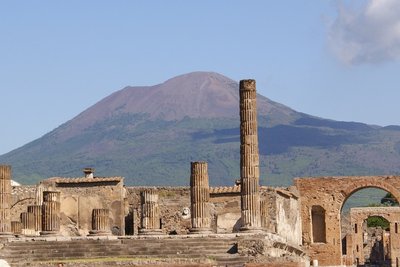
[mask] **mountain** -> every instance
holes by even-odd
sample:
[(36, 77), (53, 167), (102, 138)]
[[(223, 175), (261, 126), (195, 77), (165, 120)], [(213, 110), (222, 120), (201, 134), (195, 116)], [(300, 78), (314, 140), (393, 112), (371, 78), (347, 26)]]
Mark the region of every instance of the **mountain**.
[[(239, 104), (238, 83), (217, 73), (207, 72), (194, 72), (173, 78), (159, 85), (143, 87), (127, 87), (108, 96), (69, 121), (40, 138), (4, 155), (0, 156), (0, 162), (13, 165), (14, 179), (22, 183), (34, 183), (41, 179), (53, 176), (81, 176), (81, 169), (85, 167), (94, 167), (99, 176), (124, 176), (128, 185), (188, 185), (190, 173), (190, 161), (204, 160), (209, 163), (210, 182), (214, 185), (229, 185), (239, 177)], [(259, 131), (261, 182), (270, 185), (289, 185), (295, 176), (400, 174), (400, 132), (397, 126), (381, 127), (353, 122), (342, 122), (324, 119), (297, 112), (281, 104), (272, 101), (264, 96), (258, 95), (257, 100)]]

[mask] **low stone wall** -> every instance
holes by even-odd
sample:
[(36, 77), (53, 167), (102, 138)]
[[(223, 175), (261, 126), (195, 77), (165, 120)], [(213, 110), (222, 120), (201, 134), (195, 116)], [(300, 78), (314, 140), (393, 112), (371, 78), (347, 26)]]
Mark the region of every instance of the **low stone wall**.
[[(123, 187), (118, 183), (114, 185), (102, 185), (100, 179), (98, 183), (93, 182), (89, 184), (74, 182), (57, 185), (54, 179), (50, 179), (41, 185), (42, 190), (56, 190), (61, 192), (61, 234), (65, 236), (78, 236), (87, 235), (91, 227), (91, 213), (93, 208), (110, 208), (110, 227), (124, 227), (112, 234), (136, 235), (140, 226), (141, 207), (140, 202), (140, 192), (150, 187)], [(299, 213), (299, 206), (296, 194), (292, 189), (261, 187), (261, 196), (267, 203), (267, 212), (264, 219), (266, 223), (265, 228), (268, 232), (280, 235), (287, 240), (290, 244), (299, 245), (301, 240)], [(190, 187), (151, 187), (156, 189), (163, 234), (176, 235), (188, 234), (191, 227), (190, 200)], [(210, 208), (211, 226), (213, 233), (234, 233), (239, 231), (241, 221), (240, 198), (240, 185), (230, 187), (215, 187), (210, 189)], [(14, 188), (13, 197), (12, 220), (19, 220), (20, 212), (25, 212), (27, 206), (35, 204), (36, 190), (34, 186), (22, 186)], [(115, 223), (119, 220), (124, 222)], [(61, 182), (67, 180), (63, 178)]]

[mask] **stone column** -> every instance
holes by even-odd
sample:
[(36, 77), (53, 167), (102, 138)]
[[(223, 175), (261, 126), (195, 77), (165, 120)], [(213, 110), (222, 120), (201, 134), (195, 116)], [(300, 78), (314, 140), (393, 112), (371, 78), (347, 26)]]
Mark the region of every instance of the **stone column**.
[(60, 192), (50, 191), (43, 191), (42, 218), (42, 230), (39, 235), (58, 235), (60, 228)]
[(40, 184), (36, 186), (36, 193), (35, 198), (36, 196), (35, 203), (35, 204), (40, 205), (42, 205), (43, 201), (43, 196), (44, 186), (41, 184)]
[(268, 203), (266, 199), (262, 199), (260, 203), (260, 207), (261, 213), (260, 212), (261, 220), (261, 226), (264, 230), (268, 230)]
[(37, 235), (39, 234), (42, 229), (42, 205), (31, 205), (27, 207), (28, 213), (32, 213), (33, 214), (34, 224), (34, 229)]
[(155, 189), (146, 189), (140, 192), (141, 200), (141, 227), (139, 230), (139, 234), (144, 235), (162, 234), (162, 230), (160, 228), (160, 224), (158, 200), (158, 195)]
[(7, 165), (0, 165), (0, 237), (5, 236), (12, 236), (11, 227), (11, 217), (10, 213), (11, 205), (11, 166)]
[(33, 213), (26, 212), (23, 212), (20, 214), (20, 218), (22, 226), (22, 234), (28, 236), (34, 236), (35, 234), (34, 218)]
[(211, 221), (209, 209), (209, 182), (208, 171), (206, 162), (191, 162), (191, 176), (190, 180), (191, 206), (191, 219), (192, 227), (190, 230), (191, 233), (211, 233)]
[(111, 233), (109, 223), (109, 209), (93, 209), (92, 214), (92, 229), (93, 230), (89, 231), (89, 235), (94, 235), (98, 236), (105, 235), (110, 235)]
[(22, 232), (22, 225), (20, 221), (11, 221), (11, 232), (15, 235), (20, 235)]
[(243, 231), (256, 231), (261, 229), (260, 203), (259, 186), (259, 164), (258, 141), (257, 118), (256, 95), (256, 84), (255, 80), (240, 80), (240, 137), (241, 142), (240, 149), (240, 163), (241, 185), (241, 220), (242, 224), (241, 229)]

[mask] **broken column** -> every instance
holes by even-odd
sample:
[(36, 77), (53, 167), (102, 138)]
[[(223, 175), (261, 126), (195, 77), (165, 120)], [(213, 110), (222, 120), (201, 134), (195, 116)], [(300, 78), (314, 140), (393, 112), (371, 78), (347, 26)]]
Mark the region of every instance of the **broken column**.
[(89, 231), (89, 235), (94, 235), (98, 236), (103, 235), (110, 235), (111, 233), (109, 223), (109, 209), (93, 209), (92, 214), (92, 229), (93, 230)]
[(0, 165), (0, 236), (12, 236), (11, 227), (11, 217), (10, 213), (11, 205), (11, 166), (7, 165)]
[(20, 217), (22, 228), (21, 233), (24, 235), (29, 236), (33, 236), (35, 235), (34, 222), (34, 218), (33, 213), (26, 212), (22, 212), (20, 215)]
[(35, 233), (38, 235), (42, 229), (42, 205), (29, 205), (27, 209), (28, 213), (29, 213), (33, 214), (34, 226)]
[(211, 233), (211, 221), (209, 209), (209, 180), (207, 166), (207, 162), (191, 162), (190, 194), (191, 198), (191, 219), (192, 227), (190, 230), (191, 233)]
[(60, 228), (60, 192), (50, 191), (43, 191), (42, 218), (42, 230), (39, 235), (58, 235)]
[(146, 189), (140, 192), (141, 202), (141, 227), (139, 230), (139, 234), (146, 235), (158, 234), (162, 234), (161, 226), (160, 224), (158, 200), (158, 195), (154, 189)]
[(15, 235), (20, 235), (22, 232), (22, 223), (19, 221), (11, 221), (11, 232)]
[(240, 94), (240, 138), (241, 142), (240, 149), (240, 164), (241, 186), (241, 220), (242, 224), (241, 229), (243, 231), (252, 231), (261, 229), (260, 203), (259, 186), (259, 164), (258, 141), (257, 118), (256, 95), (256, 81), (251, 79), (249, 80), (241, 80), (239, 92)]

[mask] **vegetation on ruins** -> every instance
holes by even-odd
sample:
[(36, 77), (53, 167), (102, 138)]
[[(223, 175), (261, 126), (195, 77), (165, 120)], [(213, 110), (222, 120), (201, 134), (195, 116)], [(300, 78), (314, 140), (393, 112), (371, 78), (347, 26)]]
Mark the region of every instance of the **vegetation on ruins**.
[(367, 222), (367, 226), (370, 227), (380, 227), (385, 230), (388, 230), (390, 226), (390, 224), (387, 220), (382, 217), (378, 216), (370, 216), (372, 217), (368, 217)]

